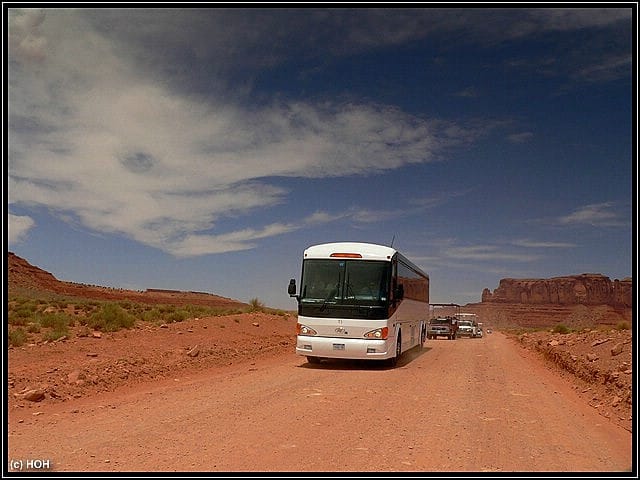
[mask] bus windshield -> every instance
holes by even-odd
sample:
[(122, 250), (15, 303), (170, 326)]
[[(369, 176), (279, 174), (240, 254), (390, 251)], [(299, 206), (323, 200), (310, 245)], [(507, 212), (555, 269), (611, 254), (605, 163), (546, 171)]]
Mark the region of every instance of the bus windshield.
[(311, 304), (383, 306), (387, 304), (390, 281), (390, 263), (382, 261), (309, 259), (304, 261), (300, 300), (301, 303)]

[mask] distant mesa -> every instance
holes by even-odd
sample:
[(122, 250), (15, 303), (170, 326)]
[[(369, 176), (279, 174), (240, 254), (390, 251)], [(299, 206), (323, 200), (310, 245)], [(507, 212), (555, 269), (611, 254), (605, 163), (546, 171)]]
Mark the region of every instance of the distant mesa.
[(54, 275), (33, 265), (13, 252), (8, 252), (8, 284), (9, 292), (13, 293), (24, 289), (29, 290), (53, 292), (59, 294), (93, 299), (118, 301), (125, 300), (155, 304), (163, 303), (168, 304), (195, 304), (214, 307), (243, 308), (248, 304), (242, 302), (213, 294), (205, 292), (150, 288), (144, 291), (140, 291), (84, 284), (58, 280)]
[(482, 293), (482, 303), (514, 303), (538, 305), (585, 305), (589, 306), (608, 305), (617, 308), (632, 308), (632, 278), (611, 281), (609, 277), (600, 274), (584, 273), (585, 274), (549, 278), (545, 279), (523, 279), (505, 278), (500, 280), (499, 287), (492, 292), (486, 287)]

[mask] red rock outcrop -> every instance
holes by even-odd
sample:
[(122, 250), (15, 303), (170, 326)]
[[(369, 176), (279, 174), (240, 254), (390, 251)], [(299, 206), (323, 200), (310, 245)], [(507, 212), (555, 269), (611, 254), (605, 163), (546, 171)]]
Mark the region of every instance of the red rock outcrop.
[(565, 305), (608, 305), (618, 308), (632, 308), (632, 278), (611, 281), (608, 277), (601, 274), (595, 274), (585, 273), (586, 274), (550, 278), (546, 279), (519, 279), (507, 278), (500, 280), (499, 287), (492, 292), (486, 287), (482, 294), (482, 302), (493, 303), (507, 303)]
[(177, 290), (148, 289), (144, 291), (139, 291), (62, 281), (58, 280), (54, 275), (31, 264), (27, 261), (12, 252), (7, 252), (7, 268), (9, 293), (20, 293), (22, 289), (49, 292), (67, 296), (74, 296), (109, 301), (134, 301), (150, 304), (201, 305), (213, 307), (246, 308), (247, 304), (237, 300), (203, 292), (185, 292)]
[(45, 288), (50, 285), (58, 283), (56, 277), (50, 273), (32, 265), (24, 259), (16, 255), (12, 252), (7, 252), (7, 262), (8, 275), (10, 282), (10, 286), (17, 285), (28, 287), (36, 287)]

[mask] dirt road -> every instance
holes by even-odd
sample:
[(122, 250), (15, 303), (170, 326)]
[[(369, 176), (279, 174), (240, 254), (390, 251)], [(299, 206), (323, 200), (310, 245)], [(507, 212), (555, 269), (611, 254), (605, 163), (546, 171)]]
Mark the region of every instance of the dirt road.
[(354, 362), (330, 362), (311, 366), (305, 359), (290, 353), (238, 365), (213, 368), (188, 376), (142, 384), (67, 402), (10, 411), (8, 447), (10, 471), (25, 469), (29, 460), (33, 466), (49, 465), (56, 472), (403, 472), (625, 472), (632, 468), (632, 434), (608, 421), (583, 402), (567, 382), (545, 367), (538, 356), (521, 348), (499, 332), (481, 339), (429, 340), (422, 351), (407, 352), (395, 369)]

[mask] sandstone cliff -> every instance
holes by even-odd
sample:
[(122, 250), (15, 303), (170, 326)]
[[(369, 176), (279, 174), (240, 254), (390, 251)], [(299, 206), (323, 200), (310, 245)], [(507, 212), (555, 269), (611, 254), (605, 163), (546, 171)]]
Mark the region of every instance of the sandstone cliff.
[(492, 292), (486, 287), (482, 294), (482, 303), (506, 303), (562, 305), (608, 305), (618, 308), (632, 308), (632, 278), (611, 281), (608, 277), (601, 274), (595, 274), (585, 273), (586, 274), (550, 278), (546, 279), (519, 279), (507, 278), (500, 280), (499, 287)]

